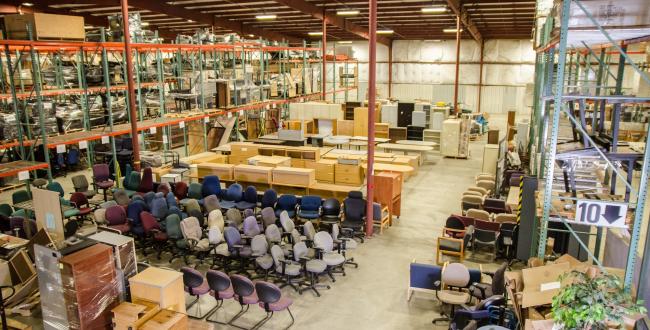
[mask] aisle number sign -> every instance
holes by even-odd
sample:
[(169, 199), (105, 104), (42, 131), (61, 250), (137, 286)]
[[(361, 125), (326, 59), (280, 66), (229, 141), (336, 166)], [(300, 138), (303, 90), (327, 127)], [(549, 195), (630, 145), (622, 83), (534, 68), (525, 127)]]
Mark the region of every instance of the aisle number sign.
[(603, 201), (587, 200), (578, 200), (577, 205), (577, 209), (575, 218), (573, 222), (586, 225), (601, 227), (628, 228), (625, 223), (627, 211), (627, 204), (621, 203)]

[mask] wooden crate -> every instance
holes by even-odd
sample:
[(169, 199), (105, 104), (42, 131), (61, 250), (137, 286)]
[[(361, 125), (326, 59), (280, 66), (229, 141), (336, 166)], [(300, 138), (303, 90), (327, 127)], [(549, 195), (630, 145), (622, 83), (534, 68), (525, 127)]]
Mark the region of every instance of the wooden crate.
[(236, 165), (228, 164), (204, 163), (197, 165), (197, 175), (201, 178), (210, 175), (214, 175), (218, 176), (222, 180), (233, 180), (233, 169)]
[(305, 162), (305, 167), (313, 169), (315, 170), (316, 181), (324, 183), (335, 183), (335, 166), (338, 161), (327, 159), (323, 159), (317, 162)]
[(185, 313), (185, 295), (183, 283), (183, 276), (180, 272), (154, 267), (149, 267), (129, 279), (132, 301), (144, 300), (157, 303), (163, 309), (167, 309), (182, 313)]
[(234, 178), (236, 181), (247, 182), (266, 183), (270, 183), (272, 178), (272, 173), (273, 167), (259, 166), (242, 164), (234, 167)]
[(273, 184), (279, 184), (308, 187), (316, 183), (315, 173), (314, 169), (297, 168), (285, 167), (278, 167), (273, 170)]
[(68, 41), (81, 41), (85, 40), (84, 17), (80, 16), (61, 15), (38, 13), (30, 13), (26, 14), (7, 15), (4, 17), (5, 27), (7, 33), (8, 39), (15, 39), (26, 40), (30, 38), (26, 29), (27, 25), (31, 26), (33, 40)]
[(252, 143), (244, 142), (234, 142), (230, 144), (231, 148), (231, 157), (244, 157), (249, 158), (258, 155), (258, 150), (260, 146)]
[(360, 185), (363, 183), (363, 171), (361, 165), (353, 165), (341, 164), (337, 163), (335, 166), (335, 184)]
[(120, 330), (131, 330), (138, 329), (147, 321), (157, 314), (160, 310), (158, 304), (141, 300), (136, 304), (127, 302), (123, 302), (112, 310), (113, 314), (113, 329)]
[(290, 167), (301, 168), (306, 168), (305, 165), (306, 162), (310, 162), (302, 159), (291, 158)]
[(292, 159), (288, 157), (276, 156), (264, 156), (258, 155), (248, 159), (248, 165), (262, 166), (269, 167), (277, 167), (279, 166), (284, 167), (291, 166)]
[(189, 324), (188, 317), (186, 314), (170, 310), (161, 310), (149, 320), (143, 324), (141, 330), (184, 330), (189, 329)]

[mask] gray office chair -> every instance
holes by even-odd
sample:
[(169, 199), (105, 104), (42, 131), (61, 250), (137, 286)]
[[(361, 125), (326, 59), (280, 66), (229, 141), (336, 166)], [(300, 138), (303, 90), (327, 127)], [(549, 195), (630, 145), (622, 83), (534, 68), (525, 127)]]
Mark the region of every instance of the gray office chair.
[(306, 242), (299, 242), (293, 246), (293, 252), (294, 260), (301, 263), (303, 269), (303, 273), (309, 277), (309, 281), (304, 288), (299, 289), (299, 294), (306, 290), (312, 290), (320, 298), (320, 294), (317, 288), (325, 288), (330, 289), (330, 285), (318, 284), (318, 276), (326, 272), (327, 266), (325, 261), (308, 257), (309, 253), (309, 249), (305, 243)]
[(456, 306), (460, 306), (468, 302), (470, 298), (469, 294), (460, 290), (461, 288), (465, 288), (469, 285), (470, 279), (470, 273), (466, 266), (460, 263), (452, 263), (443, 267), (440, 280), (433, 283), (436, 291), (436, 298), (444, 305), (450, 305), (450, 313), (445, 313), (443, 309), (440, 314), (444, 317), (434, 319), (432, 323), (435, 323), (443, 321), (449, 321), (453, 319), (455, 308)]

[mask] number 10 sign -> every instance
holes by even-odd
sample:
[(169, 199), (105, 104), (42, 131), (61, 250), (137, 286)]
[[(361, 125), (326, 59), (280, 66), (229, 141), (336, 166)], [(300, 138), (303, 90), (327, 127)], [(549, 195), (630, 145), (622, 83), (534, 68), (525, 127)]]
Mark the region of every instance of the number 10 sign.
[(579, 200), (577, 204), (577, 210), (574, 222), (582, 224), (600, 227), (628, 228), (625, 223), (627, 211), (627, 204), (622, 203), (588, 200)]

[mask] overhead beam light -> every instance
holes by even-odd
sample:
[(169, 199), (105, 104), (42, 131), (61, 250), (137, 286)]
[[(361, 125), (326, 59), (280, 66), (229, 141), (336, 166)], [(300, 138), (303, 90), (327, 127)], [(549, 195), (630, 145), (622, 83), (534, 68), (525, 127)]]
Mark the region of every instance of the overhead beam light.
[(148, 22), (142, 22), (141, 25), (142, 27), (146, 27), (150, 25), (150, 23)]
[[(443, 29), (443, 32), (446, 33), (456, 33), (459, 31), (455, 28), (446, 28), (448, 29)], [(460, 32), (463, 32), (463, 30), (461, 27)]]
[(188, 19), (187, 21), (188, 23), (192, 23), (195, 21), (191, 19)]
[(277, 15), (273, 14), (264, 14), (260, 15), (256, 15), (256, 19), (259, 20), (273, 20), (277, 18)]
[(376, 33), (379, 34), (393, 34), (394, 32), (393, 30), (387, 29), (385, 30), (377, 30)]
[(337, 15), (340, 16), (354, 16), (359, 14), (361, 12), (358, 10), (339, 10), (338, 12), (337, 10)]
[(443, 6), (436, 6), (434, 7), (426, 7), (421, 9), (421, 12), (424, 13), (443, 13), (447, 11), (447, 8)]
[(341, 44), (352, 44), (352, 41), (339, 41), (336, 43)]
[(308, 35), (311, 36), (322, 36), (323, 34), (323, 32), (308, 32)]
[(21, 5), (23, 6), (30, 7), (34, 6), (34, 4), (30, 2), (23, 2)]

